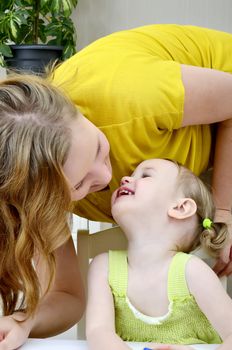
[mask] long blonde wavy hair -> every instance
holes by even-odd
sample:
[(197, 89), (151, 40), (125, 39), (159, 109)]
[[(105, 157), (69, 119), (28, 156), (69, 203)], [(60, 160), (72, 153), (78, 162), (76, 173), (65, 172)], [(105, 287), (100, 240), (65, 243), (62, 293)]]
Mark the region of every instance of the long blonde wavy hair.
[[(218, 257), (221, 250), (225, 245), (229, 236), (228, 228), (225, 223), (214, 223), (213, 219), (215, 215), (215, 208), (211, 191), (208, 188), (202, 181), (202, 180), (186, 168), (182, 166), (177, 164), (179, 169), (178, 180), (178, 184), (182, 191), (185, 197), (192, 198), (195, 202), (197, 206), (197, 211), (198, 223), (195, 234), (195, 238), (191, 245), (184, 251), (188, 252), (192, 251), (201, 246), (207, 253), (213, 257)], [(212, 223), (211, 227), (206, 229), (203, 226), (203, 220), (207, 218), (211, 219)]]
[(18, 309), (24, 309), (29, 316), (35, 312), (41, 293), (39, 280), (35, 271), (33, 258), (38, 254), (43, 257), (47, 265), (50, 276), (49, 286), (51, 285), (55, 272), (55, 260), (54, 251), (70, 237), (70, 231), (67, 218), (67, 214), (70, 203), (70, 192), (62, 168), (67, 156), (70, 145), (71, 131), (68, 127), (68, 122), (77, 117), (76, 107), (56, 88), (43, 78), (27, 75), (12, 75), (0, 82), (0, 292), (2, 299), (4, 316), (11, 314)]

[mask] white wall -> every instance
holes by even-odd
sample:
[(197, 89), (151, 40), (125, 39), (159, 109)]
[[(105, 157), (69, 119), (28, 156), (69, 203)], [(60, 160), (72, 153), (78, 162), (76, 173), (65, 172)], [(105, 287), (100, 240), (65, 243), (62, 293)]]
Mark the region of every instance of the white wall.
[(232, 0), (79, 0), (78, 6), (73, 15), (73, 19), (76, 24), (78, 32), (78, 49), (82, 48), (96, 39), (112, 32), (147, 24), (158, 23), (168, 23), (189, 24), (202, 26), (232, 32)]

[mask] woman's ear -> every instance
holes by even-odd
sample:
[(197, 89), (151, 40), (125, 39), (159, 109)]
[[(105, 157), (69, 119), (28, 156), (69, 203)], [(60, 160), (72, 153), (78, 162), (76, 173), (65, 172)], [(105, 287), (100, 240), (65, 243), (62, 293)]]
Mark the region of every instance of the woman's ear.
[(180, 198), (176, 204), (169, 208), (168, 213), (169, 216), (176, 219), (185, 219), (192, 216), (196, 213), (197, 209), (197, 206), (194, 200), (190, 198)]

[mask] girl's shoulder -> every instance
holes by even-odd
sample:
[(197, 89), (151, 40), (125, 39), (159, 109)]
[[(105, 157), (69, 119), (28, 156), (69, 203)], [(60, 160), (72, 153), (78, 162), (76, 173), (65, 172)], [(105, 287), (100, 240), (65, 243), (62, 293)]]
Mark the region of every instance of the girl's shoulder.
[(105, 277), (108, 273), (108, 252), (104, 252), (106, 253), (102, 253), (94, 257), (90, 263), (88, 275), (91, 276), (97, 274), (105, 275)]
[(99, 254), (92, 259), (90, 263), (90, 266), (102, 266), (106, 265), (107, 267), (108, 263), (108, 256), (109, 256), (108, 252), (104, 252), (104, 253)]
[(200, 258), (194, 255), (192, 255), (190, 259), (188, 261), (186, 265), (186, 272), (185, 270), (186, 278), (186, 282), (187, 282), (190, 293), (194, 295), (197, 295), (199, 291), (201, 291), (203, 286), (205, 291), (209, 289), (209, 290), (213, 290), (215, 288), (219, 288), (219, 289), (223, 288), (219, 278), (210, 266), (204, 261)]
[(210, 266), (201, 258), (195, 255), (191, 254), (191, 258), (187, 261), (186, 268), (186, 278), (189, 279), (193, 279), (202, 275), (208, 275), (208, 274), (217, 276), (216, 275)]

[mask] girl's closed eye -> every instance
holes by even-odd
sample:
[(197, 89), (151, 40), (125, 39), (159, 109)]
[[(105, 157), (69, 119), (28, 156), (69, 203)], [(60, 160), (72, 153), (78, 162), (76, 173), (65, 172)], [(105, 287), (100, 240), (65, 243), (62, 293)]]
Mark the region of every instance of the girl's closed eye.
[(147, 173), (143, 173), (141, 177), (143, 178), (150, 177), (151, 177), (151, 175)]

